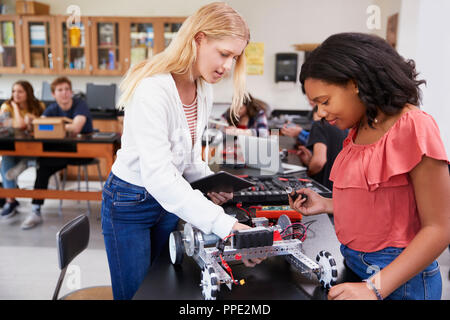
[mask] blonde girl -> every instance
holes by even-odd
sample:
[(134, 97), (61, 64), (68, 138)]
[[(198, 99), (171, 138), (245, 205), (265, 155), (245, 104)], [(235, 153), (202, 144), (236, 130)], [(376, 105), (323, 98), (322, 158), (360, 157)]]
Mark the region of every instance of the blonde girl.
[[(200, 191), (191, 189), (189, 182), (212, 173), (208, 166), (201, 158), (201, 137), (211, 110), (213, 100), (211, 86), (234, 68), (234, 91), (231, 111), (236, 114), (245, 97), (245, 61), (244, 50), (250, 38), (248, 27), (243, 18), (226, 3), (210, 3), (201, 8), (184, 22), (177, 35), (166, 50), (152, 58), (134, 66), (129, 70), (121, 84), (122, 95), (117, 106), (125, 110), (122, 144), (103, 191), (102, 210), (102, 226), (110, 270), (114, 299), (130, 299), (138, 289), (151, 264), (158, 255), (180, 218), (192, 224), (206, 233), (214, 233), (223, 238), (234, 229), (247, 228), (225, 212), (219, 205), (230, 199), (233, 194), (223, 193), (211, 193), (209, 201)], [(253, 265), (261, 261), (246, 261), (246, 265)]]

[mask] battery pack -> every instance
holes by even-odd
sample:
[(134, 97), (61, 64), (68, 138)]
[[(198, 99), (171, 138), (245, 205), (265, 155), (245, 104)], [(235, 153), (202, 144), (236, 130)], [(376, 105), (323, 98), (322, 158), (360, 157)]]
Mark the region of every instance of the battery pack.
[(273, 244), (273, 231), (270, 230), (263, 227), (256, 227), (256, 228), (244, 230), (234, 231), (233, 243), (233, 247), (237, 249), (253, 248), (257, 247), (272, 246)]

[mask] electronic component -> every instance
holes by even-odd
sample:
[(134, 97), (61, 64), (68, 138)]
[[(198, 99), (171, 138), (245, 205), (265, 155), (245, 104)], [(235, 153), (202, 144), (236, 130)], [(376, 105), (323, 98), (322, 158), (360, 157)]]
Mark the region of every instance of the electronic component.
[(256, 207), (255, 214), (256, 217), (264, 217), (269, 219), (273, 219), (277, 220), (280, 216), (284, 215), (288, 216), (291, 220), (296, 221), (298, 221), (302, 219), (302, 214), (290, 208), (290, 206), (286, 205), (284, 206), (264, 206)]
[(243, 249), (247, 248), (258, 247), (271, 246), (273, 243), (273, 231), (267, 228), (261, 227), (258, 227), (250, 229), (235, 231), (233, 238), (233, 247), (237, 249)]
[(297, 190), (303, 188), (308, 188), (316, 192), (323, 197), (331, 197), (332, 193), (330, 190), (311, 179), (299, 178), (293, 175), (274, 175), (272, 176), (249, 176), (245, 179), (255, 184), (251, 187), (234, 193), (231, 203), (240, 203), (254, 205), (285, 205), (289, 203), (288, 195), (286, 191), (287, 187)]

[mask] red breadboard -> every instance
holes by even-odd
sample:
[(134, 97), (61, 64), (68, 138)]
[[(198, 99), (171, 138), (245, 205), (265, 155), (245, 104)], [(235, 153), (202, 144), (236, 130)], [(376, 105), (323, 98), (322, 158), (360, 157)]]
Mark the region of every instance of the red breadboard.
[(287, 215), (290, 219), (292, 221), (300, 221), (302, 218), (302, 214), (296, 211), (292, 210), (256, 210), (255, 214), (257, 218), (258, 217), (265, 217), (269, 219), (277, 219), (282, 215)]

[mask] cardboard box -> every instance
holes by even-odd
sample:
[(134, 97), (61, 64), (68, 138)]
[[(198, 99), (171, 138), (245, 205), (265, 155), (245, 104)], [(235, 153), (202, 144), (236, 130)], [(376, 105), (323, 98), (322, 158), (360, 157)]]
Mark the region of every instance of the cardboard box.
[(61, 139), (66, 137), (66, 133), (65, 126), (66, 123), (71, 123), (72, 121), (71, 119), (64, 117), (45, 117), (41, 118), (33, 119), (34, 135), (35, 139)]
[(50, 11), (50, 6), (36, 1), (16, 1), (16, 12), (17, 14), (30, 15), (48, 15)]

